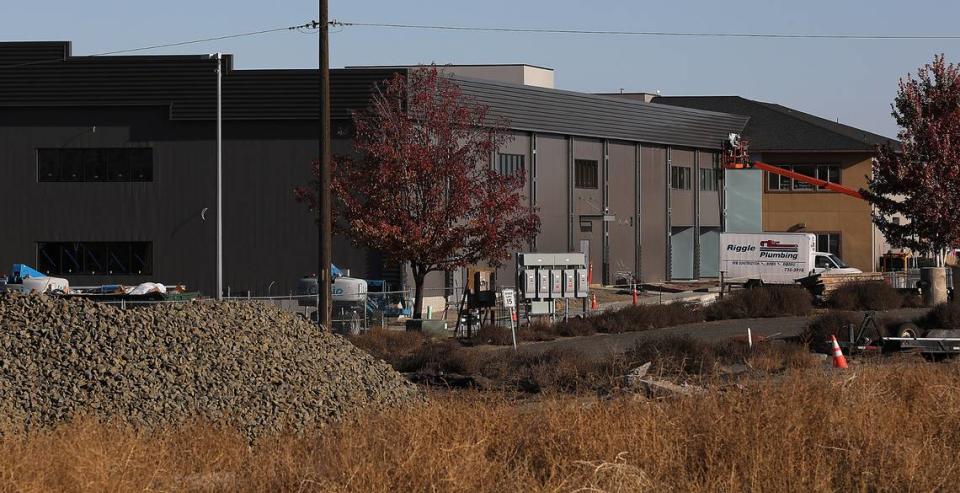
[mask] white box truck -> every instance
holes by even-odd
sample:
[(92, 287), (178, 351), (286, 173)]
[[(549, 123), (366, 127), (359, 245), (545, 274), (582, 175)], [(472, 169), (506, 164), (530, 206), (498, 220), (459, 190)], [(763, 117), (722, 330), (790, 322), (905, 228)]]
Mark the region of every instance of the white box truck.
[(749, 286), (768, 284), (790, 284), (801, 278), (825, 272), (840, 274), (862, 273), (859, 269), (849, 267), (836, 255), (816, 251), (816, 235), (808, 233), (721, 233), (720, 244), (720, 268), (726, 280), (732, 283), (743, 283)]

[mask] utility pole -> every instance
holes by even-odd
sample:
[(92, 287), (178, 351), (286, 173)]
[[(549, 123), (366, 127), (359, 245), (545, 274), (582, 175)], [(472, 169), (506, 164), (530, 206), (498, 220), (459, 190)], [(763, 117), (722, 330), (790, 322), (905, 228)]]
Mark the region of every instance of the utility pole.
[(319, 256), (317, 314), (318, 326), (331, 330), (331, 303), (332, 291), (331, 282), (332, 246), (332, 224), (330, 186), (331, 178), (331, 154), (330, 111), (331, 107), (329, 69), (329, 31), (328, 0), (320, 0), (320, 17), (319, 21), (320, 37), (320, 68), (320, 112), (319, 116), (320, 136), (320, 157), (318, 185), (319, 235)]
[(216, 144), (217, 148), (216, 155), (217, 166), (216, 175), (217, 191), (216, 189), (216, 277), (216, 300), (223, 300), (223, 263), (222, 259), (223, 253), (222, 226), (222, 57), (219, 51), (216, 55), (217, 98), (216, 135)]

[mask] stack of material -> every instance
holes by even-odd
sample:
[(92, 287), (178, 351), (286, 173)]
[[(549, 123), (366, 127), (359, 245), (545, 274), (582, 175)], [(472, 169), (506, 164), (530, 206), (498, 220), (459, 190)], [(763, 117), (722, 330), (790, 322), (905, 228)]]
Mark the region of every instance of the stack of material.
[(255, 303), (188, 302), (124, 310), (83, 300), (67, 300), (41, 295), (8, 294), (0, 295), (0, 416), (7, 426), (30, 428), (57, 423), (81, 415), (122, 420), (138, 426), (174, 424), (195, 418), (232, 424), (252, 438), (270, 431), (298, 430), (320, 425), (363, 408), (377, 409), (424, 400), (419, 390), (384, 362), (376, 360), (339, 336), (321, 332), (310, 322), (279, 309)]
[(803, 278), (797, 281), (816, 296), (826, 296), (844, 284), (852, 282), (884, 281), (883, 273), (876, 273), (838, 274), (821, 273)]

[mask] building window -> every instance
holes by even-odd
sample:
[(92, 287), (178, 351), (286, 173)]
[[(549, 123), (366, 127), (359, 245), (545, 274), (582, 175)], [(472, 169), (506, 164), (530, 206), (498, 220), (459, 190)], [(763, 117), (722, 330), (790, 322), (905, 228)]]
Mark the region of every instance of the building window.
[(41, 272), (51, 275), (152, 275), (152, 242), (37, 242), (37, 267)]
[[(841, 175), (840, 166), (836, 165), (819, 164), (817, 165), (778, 165), (778, 167), (832, 183), (841, 184)], [(767, 175), (767, 191), (802, 191), (827, 190), (823, 187), (819, 187), (797, 180), (792, 180), (791, 178), (768, 172)]]
[(678, 190), (691, 190), (692, 186), (692, 171), (690, 167), (672, 166), (671, 169), (671, 188)]
[(598, 188), (598, 161), (594, 160), (585, 160), (577, 159), (575, 162), (575, 188), (585, 188), (594, 189)]
[[(817, 168), (817, 178), (832, 183), (840, 184), (841, 180), (840, 175), (840, 167), (835, 165), (819, 165)], [(825, 187), (818, 187), (819, 190), (827, 190)]]
[(524, 169), (524, 160), (525, 156), (521, 154), (498, 154), (498, 172), (502, 175), (513, 175), (522, 172)]
[(38, 178), (39, 182), (153, 182), (153, 150), (149, 148), (42, 148), (37, 150)]
[(817, 245), (816, 250), (820, 252), (831, 253), (841, 258), (841, 233), (816, 233)]
[(719, 187), (719, 174), (720, 170), (715, 168), (700, 168), (700, 191), (717, 191)]
[(580, 226), (580, 231), (585, 233), (589, 233), (593, 231), (593, 221), (589, 219), (580, 219), (579, 228)]

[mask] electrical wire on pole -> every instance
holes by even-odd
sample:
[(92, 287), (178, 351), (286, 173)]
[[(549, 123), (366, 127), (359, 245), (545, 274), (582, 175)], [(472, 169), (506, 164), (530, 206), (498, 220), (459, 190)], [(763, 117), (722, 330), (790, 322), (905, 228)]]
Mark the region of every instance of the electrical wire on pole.
[(319, 122), (320, 132), (319, 147), (320, 155), (318, 183), (319, 249), (318, 289), (317, 298), (317, 322), (320, 328), (331, 329), (332, 289), (331, 269), (332, 261), (332, 218), (330, 189), (331, 145), (330, 123), (331, 119), (330, 111), (329, 36), (328, 0), (320, 0), (320, 20), (315, 26), (320, 29), (319, 54), (320, 61)]
[(334, 20), (331, 24), (336, 27), (356, 27), (448, 31), (535, 34), (572, 35), (640, 36), (653, 37), (681, 37), (791, 39), (880, 40), (960, 40), (960, 35), (944, 34), (903, 34), (811, 33), (744, 32), (706, 32), (684, 31), (642, 31), (541, 28), (486, 26), (441, 25), (437, 24), (414, 24), (340, 21)]

